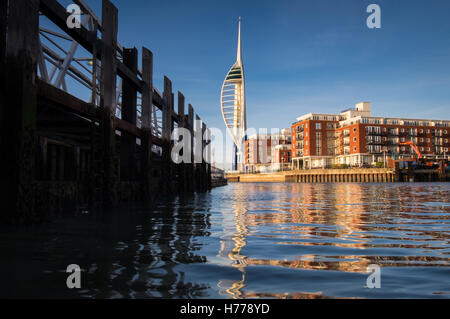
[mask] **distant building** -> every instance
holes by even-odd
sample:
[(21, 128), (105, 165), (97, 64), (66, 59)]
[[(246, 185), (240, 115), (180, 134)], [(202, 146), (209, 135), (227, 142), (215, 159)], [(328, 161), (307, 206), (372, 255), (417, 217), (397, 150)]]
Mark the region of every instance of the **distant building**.
[(273, 153), (272, 168), (273, 171), (281, 171), (288, 170), (292, 167), (291, 160), (291, 156), (292, 152), (291, 148), (291, 144), (283, 144), (285, 145), (280, 144), (280, 145), (275, 146)]
[[(249, 136), (245, 144), (245, 167), (247, 172), (261, 172), (277, 170), (285, 165), (281, 166), (277, 164), (284, 164), (285, 158), (290, 160), (286, 163), (291, 163), (290, 157), (291, 149), (290, 145), (291, 141), (290, 129), (283, 129), (281, 133), (269, 134), (256, 134)], [(279, 146), (284, 146), (284, 148), (277, 147)], [(285, 152), (287, 148), (288, 153)]]
[(438, 158), (448, 157), (450, 133), (450, 121), (444, 120), (408, 119), (397, 118), (377, 117), (371, 116), (370, 102), (360, 102), (353, 108), (345, 110), (338, 114), (322, 114), (310, 113), (297, 118), (297, 122), (291, 125), (292, 148), (292, 164), (293, 168), (329, 167), (334, 164), (345, 164), (351, 166), (360, 166), (384, 160), (385, 157), (400, 158), (410, 157), (415, 155), (410, 146), (400, 144), (411, 140), (416, 145), (424, 156)]

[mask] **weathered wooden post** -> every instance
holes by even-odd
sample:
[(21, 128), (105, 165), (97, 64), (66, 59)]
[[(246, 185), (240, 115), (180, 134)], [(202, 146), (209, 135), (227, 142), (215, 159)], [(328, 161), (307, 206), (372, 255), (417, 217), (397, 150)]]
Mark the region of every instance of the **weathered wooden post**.
[(0, 68), (2, 68), (2, 64), (4, 61), (6, 49), (6, 38), (7, 22), (7, 18), (8, 0), (0, 0)]
[(207, 127), (206, 129), (206, 125), (203, 121), (202, 124), (202, 150), (201, 155), (202, 153), (201, 170), (201, 189), (202, 191), (206, 191), (208, 186), (207, 179), (207, 167), (205, 155), (206, 143), (207, 145), (205, 138)]
[(212, 179), (211, 168), (212, 164), (211, 160), (212, 150), (212, 143), (211, 138), (212, 138), (210, 129), (207, 129), (207, 138), (209, 146), (208, 145), (207, 152), (207, 176), (207, 188), (209, 191), (212, 187), (212, 182), (211, 177)]
[[(186, 127), (186, 118), (184, 114), (185, 112), (185, 98), (183, 94), (182, 93), (178, 91), (178, 128), (183, 129), (187, 128)], [(187, 182), (186, 179), (186, 163), (182, 162), (182, 163), (178, 164), (178, 172), (179, 176), (178, 183), (178, 188), (179, 192), (185, 192), (186, 190), (186, 186)], [(184, 143), (183, 138), (181, 135), (180, 138), (179, 143)], [(183, 154), (188, 151), (183, 148)]]
[(142, 95), (141, 118), (143, 135), (141, 141), (141, 171), (144, 196), (147, 201), (152, 200), (152, 123), (153, 91), (153, 55), (151, 51), (143, 47), (142, 50)]
[(171, 142), (172, 118), (172, 84), (170, 80), (165, 75), (164, 80), (163, 105), (162, 114), (162, 176), (163, 190), (167, 192), (171, 192), (171, 183), (172, 179), (171, 164), (171, 150), (170, 146)]
[[(120, 139), (120, 178), (124, 181), (134, 181), (136, 178), (136, 137), (126, 132), (122, 132)], [(135, 86), (126, 79), (124, 77), (122, 87), (122, 119), (134, 125), (137, 123), (137, 90)], [(138, 64), (138, 53), (136, 48), (123, 50), (123, 60), (124, 64), (133, 74), (137, 76)]]
[(195, 130), (195, 141), (194, 152), (195, 174), (195, 191), (201, 191), (202, 189), (202, 160), (203, 156), (202, 155), (203, 149), (202, 126), (200, 117), (196, 114), (195, 117), (196, 117)]
[[(35, 158), (36, 119), (37, 89), (36, 84), (37, 70), (39, 19), (39, 0), (21, 0), (9, 1), (9, 8), (5, 10), (7, 4), (2, 0), (1, 7), (0, 45), (1, 54), (4, 58), (0, 75), (0, 148), (1, 152), (0, 161), (0, 170), (2, 202), (2, 213), (0, 219), (5, 222), (24, 222), (32, 220), (35, 216), (33, 183), (35, 178), (34, 166)], [(5, 39), (5, 29), (7, 23), (8, 35)], [(6, 23), (6, 11), (8, 15)]]
[(191, 158), (190, 162), (187, 166), (188, 176), (188, 191), (193, 192), (195, 191), (195, 182), (194, 149), (194, 112), (193, 108), (191, 104), (189, 104), (188, 107), (188, 128), (190, 132), (191, 140), (191, 145), (190, 154)]
[(104, 166), (103, 185), (103, 204), (112, 205), (117, 202), (117, 163), (115, 146), (116, 142), (114, 123), (114, 111), (117, 103), (116, 96), (117, 58), (116, 60), (117, 42), (118, 20), (118, 9), (108, 0), (103, 0), (102, 5), (102, 38), (103, 46), (101, 58), (101, 104), (100, 102), (102, 116), (101, 123), (103, 130), (103, 162)]

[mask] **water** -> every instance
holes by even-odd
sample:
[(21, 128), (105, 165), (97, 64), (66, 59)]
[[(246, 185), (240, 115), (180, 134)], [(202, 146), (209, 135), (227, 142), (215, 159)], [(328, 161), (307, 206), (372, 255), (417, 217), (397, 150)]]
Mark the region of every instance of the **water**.
[[(0, 237), (0, 297), (115, 298), (250, 298), (258, 297), (279, 298), (404, 298), (409, 297), (450, 298), (450, 183), (382, 184), (316, 184), (256, 183), (252, 184), (232, 184), (206, 193), (171, 199), (162, 199), (153, 210), (131, 203), (108, 214), (81, 213), (59, 219), (50, 225), (21, 229), (2, 230)], [(81, 289), (68, 290), (66, 286), (66, 266), (77, 263), (82, 269)], [(367, 288), (366, 283), (370, 263), (381, 266), (381, 288)]]

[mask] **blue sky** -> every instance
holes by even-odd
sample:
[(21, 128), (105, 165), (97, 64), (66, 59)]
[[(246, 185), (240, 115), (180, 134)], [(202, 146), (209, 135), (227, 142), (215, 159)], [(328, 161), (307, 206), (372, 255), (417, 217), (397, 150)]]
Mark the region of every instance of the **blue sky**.
[[(119, 10), (119, 42), (125, 47), (147, 47), (154, 52), (154, 76), (157, 87), (162, 91), (163, 76), (167, 75), (173, 82), (174, 91), (180, 90), (210, 127), (224, 128), (219, 105), (220, 88), (226, 73), (236, 59), (237, 17), (242, 16), (243, 59), (246, 73), (247, 115), (249, 127), (289, 127), (296, 117), (309, 112), (336, 113), (361, 101), (371, 101), (373, 115), (398, 117), (450, 119), (450, 0), (373, 0), (269, 1), (263, 0), (191, 1), (162, 1), (112, 0)], [(366, 7), (372, 3), (380, 4), (381, 9), (382, 29), (368, 29)], [(101, 0), (86, 0), (96, 13), (101, 17)]]

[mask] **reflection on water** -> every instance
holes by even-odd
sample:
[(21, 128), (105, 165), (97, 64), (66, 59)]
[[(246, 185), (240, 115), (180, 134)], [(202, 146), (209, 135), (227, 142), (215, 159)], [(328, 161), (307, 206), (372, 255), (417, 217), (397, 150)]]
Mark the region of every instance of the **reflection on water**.
[[(129, 205), (116, 211), (102, 214), (82, 214), (63, 219), (51, 225), (23, 230), (4, 230), (0, 236), (0, 270), (6, 281), (0, 285), (0, 297), (22, 296), (31, 297), (160, 298), (262, 298), (393, 297), (450, 297), (450, 208), (449, 197), (450, 187), (449, 183), (411, 184), (310, 184), (266, 183), (238, 184), (215, 189), (211, 193), (172, 199), (161, 199), (157, 207), (152, 210), (138, 205)], [(67, 264), (78, 263), (83, 270), (81, 290), (68, 290), (65, 286)], [(366, 288), (367, 267), (370, 263), (381, 266), (381, 289)]]

